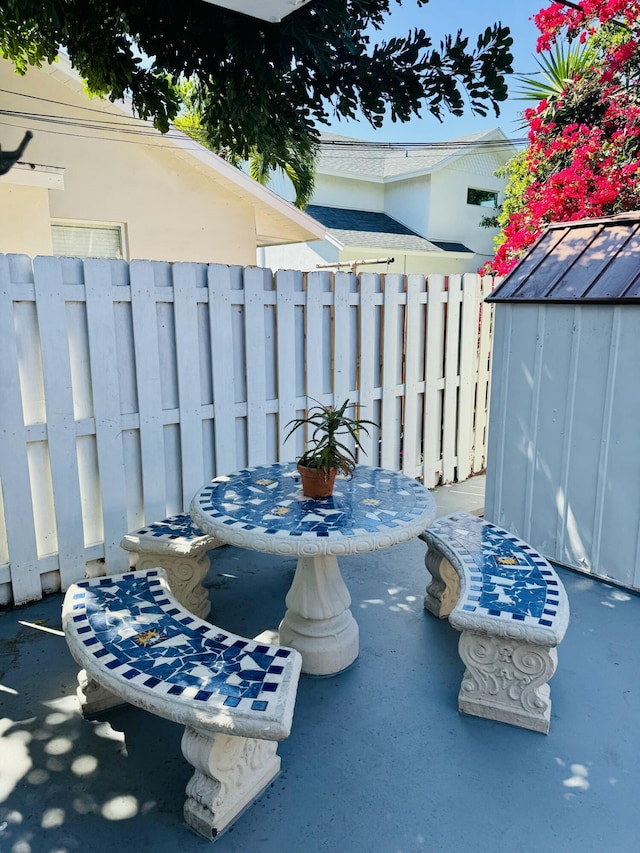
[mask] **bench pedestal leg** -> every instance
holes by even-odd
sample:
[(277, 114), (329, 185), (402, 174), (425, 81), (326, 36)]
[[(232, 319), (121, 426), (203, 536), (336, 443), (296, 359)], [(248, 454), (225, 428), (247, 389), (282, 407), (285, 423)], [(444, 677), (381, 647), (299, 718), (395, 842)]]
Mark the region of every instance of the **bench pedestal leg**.
[(301, 672), (316, 675), (331, 675), (343, 670), (355, 661), (359, 652), (359, 628), (349, 608), (351, 598), (340, 572), (336, 556), (299, 557), (293, 583), (286, 597), (287, 612), (279, 627), (280, 644), (292, 647), (301, 653), (303, 660)]
[(447, 559), (436, 550), (430, 547), (425, 556), (425, 565), (432, 577), (432, 581), (426, 590), (427, 594), (424, 600), (424, 608), (439, 618), (445, 618), (449, 616), (459, 597), (460, 591), (460, 582), (458, 574)]
[(459, 710), (466, 713), (511, 724), (547, 734), (549, 729), (551, 704), (549, 687), (547, 682), (555, 672), (557, 664), (557, 652), (555, 648), (548, 648), (509, 638), (491, 637), (463, 630), (459, 643), (459, 653), (466, 667), (459, 695)]
[(160, 567), (165, 570), (171, 591), (180, 604), (190, 612), (202, 619), (206, 619), (211, 609), (211, 603), (206, 589), (201, 585), (210, 568), (210, 562), (206, 553), (198, 557), (173, 556), (165, 554), (142, 553), (138, 552), (134, 560), (135, 570), (145, 570)]
[(280, 772), (280, 757), (276, 754), (277, 746), (275, 742), (218, 733), (210, 735), (186, 726), (182, 740), (182, 750), (185, 758), (196, 769), (186, 788), (187, 798), (184, 808), (185, 821), (195, 832), (209, 840), (213, 840), (231, 824), (245, 808), (251, 804)]
[(84, 717), (89, 717), (107, 710), (126, 704), (122, 698), (110, 692), (100, 684), (89, 676), (83, 668), (77, 676), (78, 686), (76, 693)]

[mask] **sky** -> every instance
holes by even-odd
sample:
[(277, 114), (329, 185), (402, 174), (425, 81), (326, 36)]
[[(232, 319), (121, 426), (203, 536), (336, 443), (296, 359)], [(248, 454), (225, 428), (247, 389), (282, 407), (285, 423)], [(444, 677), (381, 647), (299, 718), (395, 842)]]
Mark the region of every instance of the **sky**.
[[(401, 7), (392, 1), (392, 10), (381, 36), (387, 39), (394, 35), (406, 35), (411, 29), (423, 27), (437, 45), (446, 34), (455, 34), (460, 28), (474, 46), (478, 34), (497, 21), (510, 28), (513, 41), (514, 73), (531, 75), (537, 71), (535, 48), (538, 31), (531, 19), (541, 8), (545, 8), (550, 4), (543, 0), (429, 0), (429, 4), (420, 8), (414, 0), (403, 0)], [(420, 142), (441, 141), (498, 127), (510, 138), (522, 138), (524, 132), (518, 125), (518, 115), (528, 105), (511, 97), (500, 105), (501, 113), (497, 118), (491, 110), (486, 118), (475, 116), (467, 109), (462, 117), (446, 115), (442, 123), (425, 110), (422, 119), (416, 117), (403, 124), (386, 120), (383, 128), (376, 130), (364, 119), (358, 121), (332, 121), (330, 127), (324, 129), (356, 138), (386, 142)], [(510, 91), (519, 85), (513, 79), (509, 84)]]

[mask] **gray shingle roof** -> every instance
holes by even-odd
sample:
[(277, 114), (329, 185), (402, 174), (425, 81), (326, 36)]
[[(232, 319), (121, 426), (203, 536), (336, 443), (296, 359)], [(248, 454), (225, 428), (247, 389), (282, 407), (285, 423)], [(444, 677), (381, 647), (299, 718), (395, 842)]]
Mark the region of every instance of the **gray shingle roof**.
[(322, 133), (320, 151), (317, 167), (318, 173), (359, 175), (381, 180), (418, 172), (429, 173), (451, 160), (469, 153), (473, 148), (473, 143), (491, 141), (498, 145), (508, 143), (501, 130), (497, 128), (492, 130), (473, 133), (440, 143), (434, 143), (424, 147), (416, 146), (399, 147), (395, 144), (370, 142), (330, 133)]
[(345, 246), (361, 246), (436, 253), (450, 252), (474, 254), (471, 250), (461, 243), (446, 241), (429, 241), (391, 217), (383, 213), (345, 209), (310, 204), (305, 211), (322, 224)]

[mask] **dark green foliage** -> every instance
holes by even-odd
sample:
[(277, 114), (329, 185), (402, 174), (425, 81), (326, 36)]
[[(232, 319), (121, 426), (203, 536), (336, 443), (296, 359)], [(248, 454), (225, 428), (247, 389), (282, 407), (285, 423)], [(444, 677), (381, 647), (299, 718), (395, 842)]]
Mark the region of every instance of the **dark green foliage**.
[[(0, 0), (0, 50), (22, 70), (29, 64), (53, 60), (60, 44), (92, 91), (116, 100), (128, 92), (138, 113), (165, 132), (180, 109), (175, 87), (181, 77), (195, 77), (200, 85), (199, 109), (209, 142), (215, 150), (227, 149), (244, 158), (257, 147), (270, 169), (285, 161), (290, 150), (300, 150), (318, 135), (316, 127), (331, 115), (354, 117), (358, 110), (377, 128), (387, 113), (402, 123), (426, 109), (439, 119), (445, 111), (460, 115), (468, 103), (473, 112), (485, 115), (507, 97), (505, 74), (511, 72), (510, 31), (498, 24), (488, 27), (472, 48), (460, 31), (434, 47), (425, 30), (416, 28), (406, 36), (376, 43), (371, 37), (384, 23), (393, 0), (315, 0), (274, 25), (197, 0), (91, 0)], [(153, 59), (151, 66), (141, 61), (138, 52)], [(419, 7), (429, 0), (416, 0)]]
[[(352, 418), (346, 414), (347, 410), (356, 405), (347, 400), (339, 407), (327, 406), (319, 404), (309, 410), (307, 417), (292, 420), (286, 426), (291, 428), (285, 439), (285, 441), (299, 428), (307, 426), (309, 430), (306, 444), (307, 448), (298, 461), (300, 465), (325, 471), (336, 468), (348, 476), (352, 476), (356, 461), (355, 451), (361, 448), (358, 436), (360, 430), (369, 435), (368, 426), (378, 426), (374, 421)], [(344, 438), (352, 438), (355, 446), (354, 450), (344, 444)]]

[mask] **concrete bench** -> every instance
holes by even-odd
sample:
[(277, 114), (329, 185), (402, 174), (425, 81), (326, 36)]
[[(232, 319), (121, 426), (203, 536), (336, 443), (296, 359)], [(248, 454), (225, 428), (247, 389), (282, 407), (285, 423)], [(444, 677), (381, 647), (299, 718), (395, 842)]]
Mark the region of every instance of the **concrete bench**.
[(192, 613), (204, 619), (208, 616), (211, 606), (206, 589), (201, 584), (210, 567), (207, 552), (223, 544), (194, 525), (189, 514), (183, 513), (148, 525), (125, 535), (120, 546), (131, 553), (131, 566), (138, 570), (160, 567), (166, 571), (171, 591), (180, 604)]
[(459, 695), (459, 711), (516, 725), (547, 734), (549, 729), (551, 704), (548, 682), (557, 667), (556, 646), (561, 642), (569, 622), (569, 606), (564, 587), (549, 562), (526, 543), (503, 529), (476, 516), (460, 512), (439, 519), (419, 537), (428, 544), (425, 564), (432, 577), (425, 600), (425, 608), (440, 618), (448, 617), (451, 624), (460, 631), (459, 652), (466, 667)]
[(63, 629), (72, 655), (80, 667), (78, 697), (86, 717), (127, 702), (185, 726), (182, 742), (183, 755), (196, 770), (188, 783), (184, 815), (187, 825), (209, 840), (216, 838), (270, 783), (281, 769), (276, 742), (286, 738), (290, 732), (302, 656), (294, 650), (239, 637), (207, 623), (187, 611), (173, 598), (162, 568), (88, 580), (70, 586), (63, 604)]

